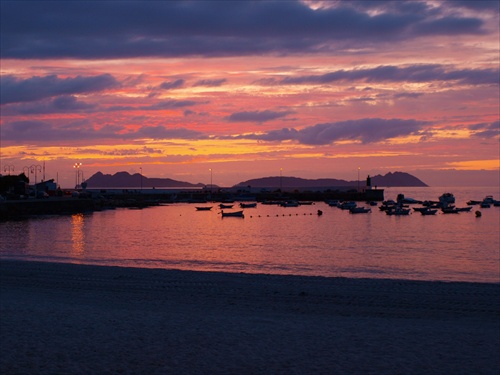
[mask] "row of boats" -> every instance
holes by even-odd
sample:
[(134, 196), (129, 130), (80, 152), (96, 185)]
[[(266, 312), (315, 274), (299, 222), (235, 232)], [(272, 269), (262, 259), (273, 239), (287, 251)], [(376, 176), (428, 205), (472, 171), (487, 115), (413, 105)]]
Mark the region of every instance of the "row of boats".
[[(221, 214), (222, 217), (244, 217), (243, 210), (235, 211), (222, 211), (225, 209), (232, 209), (234, 205), (235, 204), (226, 204), (222, 203), (218, 205), (221, 210), (220, 214)], [(239, 204), (240, 209), (241, 208), (254, 208), (258, 205), (257, 204), (256, 202), (250, 203), (243, 203), (243, 202)], [(195, 207), (197, 211), (209, 211), (214, 207), (212, 206), (197, 206)]]
[[(456, 214), (462, 212), (470, 212), (474, 205), (480, 205), (481, 208), (487, 208), (492, 206), (500, 206), (500, 201), (494, 200), (492, 196), (487, 196), (481, 201), (475, 201), (471, 200), (467, 202), (467, 207), (455, 207), (455, 198), (453, 194), (449, 193), (445, 193), (440, 196), (438, 201), (420, 201), (410, 198), (406, 198), (403, 194), (399, 194), (396, 201), (392, 200), (383, 201), (378, 210), (385, 212), (388, 215), (396, 215), (394, 216), (409, 215), (412, 211), (409, 204), (419, 204), (422, 206), (416, 207), (412, 207), (414, 212), (418, 212), (424, 215), (435, 215), (439, 210), (444, 214)], [(351, 214), (369, 213), (372, 211), (371, 207), (378, 206), (376, 202), (366, 202), (370, 207), (359, 206), (356, 201), (344, 201), (333, 200), (325, 202), (332, 207), (337, 207), (343, 210), (348, 210)], [(257, 202), (242, 202), (238, 204), (241, 210), (235, 211), (223, 211), (233, 209), (234, 204), (222, 203), (217, 206), (221, 209), (220, 214), (224, 217), (244, 217), (242, 209), (249, 208), (256, 208)], [(263, 204), (275, 204), (284, 207), (297, 207), (301, 205), (309, 205), (314, 203), (312, 202), (284, 201), (271, 202), (260, 202)], [(214, 206), (196, 206), (196, 210), (201, 211), (206, 211), (211, 210)], [(480, 217), (480, 212), (476, 210), (476, 215)]]
[[(410, 198), (405, 198), (403, 194), (398, 194), (397, 201), (391, 200), (383, 201), (379, 207), (380, 211), (384, 212), (388, 215), (409, 215), (411, 212), (410, 204), (421, 204), (421, 207), (413, 207), (414, 212), (418, 212), (424, 215), (435, 215), (439, 210), (444, 214), (456, 214), (462, 212), (470, 212), (474, 205), (478, 205), (482, 208), (488, 208), (492, 206), (500, 206), (500, 201), (494, 200), (492, 196), (487, 196), (481, 201), (477, 201), (471, 200), (467, 202), (467, 207), (457, 207), (454, 204), (456, 199), (452, 193), (445, 193), (440, 196), (438, 201), (420, 201)], [(371, 208), (357, 206), (357, 203), (353, 201), (342, 202), (336, 201), (329, 201), (326, 203), (333, 207), (337, 207), (344, 210), (349, 210), (349, 212), (354, 214), (361, 213), (367, 213), (371, 212)], [(377, 206), (377, 202), (366, 202), (371, 206)], [(480, 212), (476, 212), (476, 216), (480, 216)]]

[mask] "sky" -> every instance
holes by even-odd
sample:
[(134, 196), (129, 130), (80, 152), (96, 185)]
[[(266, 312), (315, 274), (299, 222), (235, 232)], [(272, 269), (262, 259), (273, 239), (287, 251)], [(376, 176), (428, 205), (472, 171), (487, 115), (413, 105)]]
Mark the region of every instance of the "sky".
[(432, 186), (500, 186), (500, 113), (499, 66), (500, 60), (499, 1), (122, 1), (1, 1), (0, 38), (1, 174), (18, 174), (31, 168), (30, 179), (54, 178), (63, 187), (74, 187), (77, 177), (84, 180), (99, 171), (111, 174), (122, 171), (189, 182), (230, 186), (254, 178), (283, 175), (305, 178), (333, 178), (351, 180), (398, 171), (410, 173)]

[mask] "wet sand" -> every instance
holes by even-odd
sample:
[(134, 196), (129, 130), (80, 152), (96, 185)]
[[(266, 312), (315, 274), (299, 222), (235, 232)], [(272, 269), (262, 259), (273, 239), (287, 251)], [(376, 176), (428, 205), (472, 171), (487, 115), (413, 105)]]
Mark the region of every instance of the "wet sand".
[(472, 374), (497, 374), (499, 369), (500, 329), (500, 284), (426, 282), (416, 281), (257, 275), (91, 266), (52, 263), (0, 261), (0, 373), (5, 374), (265, 374)]

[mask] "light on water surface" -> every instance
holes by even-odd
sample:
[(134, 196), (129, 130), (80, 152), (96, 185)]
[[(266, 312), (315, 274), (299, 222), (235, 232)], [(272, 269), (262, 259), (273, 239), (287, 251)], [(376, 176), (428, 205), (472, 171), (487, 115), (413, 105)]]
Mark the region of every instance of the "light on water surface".
[[(449, 215), (423, 216), (415, 212), (408, 216), (389, 216), (374, 206), (371, 213), (354, 215), (318, 201), (315, 205), (289, 208), (259, 204), (257, 208), (245, 209), (245, 218), (222, 218), (216, 203), (211, 211), (196, 211), (194, 205), (176, 204), (138, 210), (122, 209), (103, 211), (85, 215), (61, 216), (0, 223), (1, 245), (1, 258), (6, 259), (38, 260), (124, 266), (234, 272), (308, 275), (335, 277), (362, 277), (457, 281), (498, 282), (498, 260), (500, 208), (482, 209), (482, 218), (476, 218), (474, 212)], [(418, 199), (435, 199), (445, 191), (428, 188), (409, 191), (404, 195)], [(473, 196), (456, 194), (458, 207), (463, 206), (468, 199), (482, 199), (487, 192), (481, 189), (462, 191)], [(386, 192), (386, 199), (394, 198), (400, 191), (394, 188)], [(317, 209), (323, 210), (323, 215), (317, 216)]]

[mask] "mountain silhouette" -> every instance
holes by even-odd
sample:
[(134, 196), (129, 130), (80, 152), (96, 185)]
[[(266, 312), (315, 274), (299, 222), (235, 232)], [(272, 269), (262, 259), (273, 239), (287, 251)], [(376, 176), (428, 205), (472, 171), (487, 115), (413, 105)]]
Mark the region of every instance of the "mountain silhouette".
[[(148, 178), (138, 173), (132, 174), (123, 171), (118, 172), (113, 175), (99, 172), (96, 173), (86, 180), (88, 188), (138, 188), (141, 186), (145, 188), (180, 188), (203, 187), (207, 185), (202, 183), (194, 184), (187, 182), (174, 180), (169, 178)], [(317, 179), (307, 179), (295, 177), (277, 176), (271, 176), (244, 181), (232, 186), (235, 187), (276, 188), (280, 187), (293, 188), (314, 188), (337, 187), (350, 186), (357, 187), (358, 181), (348, 181), (344, 180), (327, 178)], [(390, 172), (383, 176), (379, 175), (371, 177), (371, 186), (388, 187), (425, 187), (429, 186), (411, 174), (403, 172)], [(366, 180), (359, 180), (360, 186), (366, 186)]]
[(194, 184), (187, 182), (179, 181), (168, 178), (149, 178), (137, 173), (131, 175), (127, 172), (118, 172), (113, 175), (97, 172), (88, 179), (86, 180), (88, 188), (136, 188), (140, 187), (149, 188), (166, 188), (164, 187), (175, 188), (205, 187), (203, 183)]
[[(275, 176), (248, 180), (237, 184), (233, 187), (242, 187), (271, 188), (283, 187), (290, 188), (316, 188), (352, 186), (355, 187), (359, 184), (357, 180), (351, 181), (325, 178), (321, 179), (306, 179), (294, 177)], [(371, 186), (390, 187), (425, 187), (429, 186), (413, 175), (403, 172), (390, 172), (385, 175), (377, 175), (371, 178)], [(366, 180), (359, 180), (360, 186), (366, 186)]]

